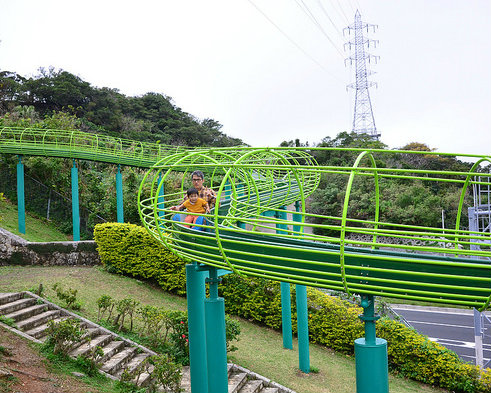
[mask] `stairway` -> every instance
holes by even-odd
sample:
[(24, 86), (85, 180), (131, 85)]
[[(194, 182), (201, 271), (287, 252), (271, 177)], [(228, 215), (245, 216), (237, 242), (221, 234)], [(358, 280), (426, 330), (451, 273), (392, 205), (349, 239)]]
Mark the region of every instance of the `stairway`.
[[(92, 322), (54, 304), (28, 291), (14, 293), (0, 293), (0, 316), (14, 320), (14, 326), (10, 327), (0, 322), (5, 327), (30, 340), (40, 343), (45, 342), (49, 320), (58, 321), (69, 318), (75, 318), (81, 321), (80, 325), (85, 328), (90, 339), (79, 342), (72, 347), (69, 355), (74, 358), (80, 355), (84, 355), (97, 346), (101, 346), (103, 353), (98, 363), (100, 372), (112, 380), (119, 380), (124, 370), (131, 371), (135, 369), (148, 357), (156, 354), (155, 352), (104, 328)], [(228, 364), (228, 393), (296, 393), (289, 389), (235, 364)], [(183, 367), (181, 386), (185, 393), (191, 393), (189, 367)], [(148, 373), (142, 373), (136, 383), (142, 387), (150, 382), (152, 376)]]

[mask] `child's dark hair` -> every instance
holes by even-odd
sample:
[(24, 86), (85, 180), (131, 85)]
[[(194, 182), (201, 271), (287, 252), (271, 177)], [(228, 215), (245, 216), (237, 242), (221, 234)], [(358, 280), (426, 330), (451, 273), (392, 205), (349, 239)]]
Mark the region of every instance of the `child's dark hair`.
[(189, 196), (195, 194), (199, 196), (198, 190), (195, 188), (191, 188), (187, 190), (187, 197), (191, 197)]

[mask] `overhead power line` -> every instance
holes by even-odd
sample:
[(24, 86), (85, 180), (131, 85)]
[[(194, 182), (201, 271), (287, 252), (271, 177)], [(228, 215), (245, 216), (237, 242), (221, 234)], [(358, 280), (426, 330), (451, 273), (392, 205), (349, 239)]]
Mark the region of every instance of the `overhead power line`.
[[(303, 0), (295, 0), (297, 4), (302, 10), (310, 19), (314, 24), (322, 33), (336, 50), (341, 57), (345, 57), (344, 56), (342, 52), (337, 46), (335, 43), (329, 36), (318, 21), (312, 12)], [(330, 20), (330, 17), (326, 14)], [(332, 20), (331, 23), (333, 23)]]
[(247, 1), (264, 17), (291, 43), (306, 56), (316, 64), (322, 69), (328, 73), (334, 78), (343, 84), (342, 80), (329, 71), (326, 67), (314, 58), (298, 44), (288, 35), (264, 12), (251, 0)]

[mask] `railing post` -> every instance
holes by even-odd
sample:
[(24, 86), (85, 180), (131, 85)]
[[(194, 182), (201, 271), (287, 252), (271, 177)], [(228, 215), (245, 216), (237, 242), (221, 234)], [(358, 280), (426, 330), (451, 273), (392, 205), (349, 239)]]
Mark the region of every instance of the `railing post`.
[(474, 308), (474, 323), (475, 349), (476, 361), (476, 365), (482, 368), (484, 364), (483, 351), (482, 328), (482, 319), (481, 314), (478, 310)]
[(205, 322), (204, 301), (206, 296), (205, 287), (205, 283), (206, 271), (197, 271), (198, 264), (195, 262), (186, 266), (186, 285), (187, 297), (189, 344), (191, 388), (192, 393), (208, 393), (208, 381), (207, 360)]
[(210, 278), (205, 281), (209, 283), (209, 298), (205, 300), (204, 306), (205, 310), (206, 336), (207, 359), (208, 375), (208, 392), (219, 393), (228, 393), (228, 379), (225, 324), (225, 312), (224, 299), (218, 296), (218, 286), (219, 280), (217, 274), (217, 270), (214, 266), (209, 269)]
[(356, 385), (357, 393), (389, 393), (388, 382), (388, 368), (387, 341), (380, 338), (376, 338), (376, 328), (375, 323), (379, 316), (375, 314), (375, 301), (373, 295), (361, 295), (361, 305), (365, 311), (358, 317), (365, 323), (365, 338), (360, 338), (355, 340)]
[(72, 201), (72, 214), (73, 236), (73, 241), (80, 241), (80, 224), (79, 203), (78, 180), (78, 169), (76, 166), (75, 159), (73, 159), (73, 166), (71, 169), (71, 179)]
[(24, 177), (24, 165), (22, 162), (22, 156), (20, 155), (18, 156), (19, 160), (17, 166), (17, 195), (18, 217), (18, 229), (21, 234), (26, 234), (26, 229), (25, 208), (25, 191), (24, 186), (25, 188)]
[(121, 170), (119, 163), (118, 165), (118, 169), (116, 175), (116, 186), (117, 208), (117, 222), (120, 223), (124, 223), (124, 217), (123, 196), (123, 186)]

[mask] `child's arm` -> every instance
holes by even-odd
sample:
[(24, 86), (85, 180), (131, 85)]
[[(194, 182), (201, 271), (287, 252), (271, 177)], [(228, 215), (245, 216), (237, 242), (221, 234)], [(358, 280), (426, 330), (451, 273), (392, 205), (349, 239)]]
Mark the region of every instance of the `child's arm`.
[(172, 206), (171, 205), (170, 210), (175, 210), (179, 211), (184, 207), (184, 203), (179, 204), (181, 205), (176, 206)]
[(209, 204), (206, 202), (205, 201), (204, 208), (205, 206), (205, 211), (206, 213), (210, 213), (211, 211), (209, 207)]

